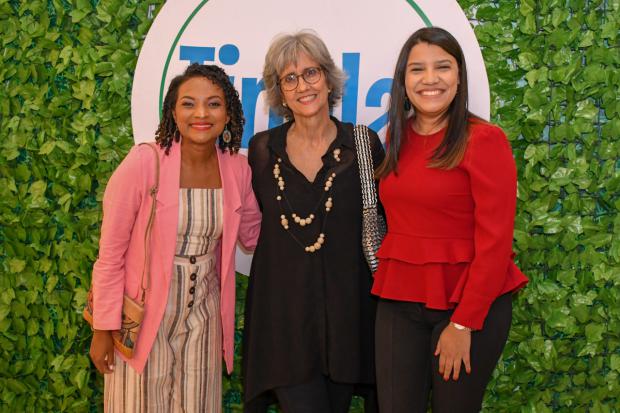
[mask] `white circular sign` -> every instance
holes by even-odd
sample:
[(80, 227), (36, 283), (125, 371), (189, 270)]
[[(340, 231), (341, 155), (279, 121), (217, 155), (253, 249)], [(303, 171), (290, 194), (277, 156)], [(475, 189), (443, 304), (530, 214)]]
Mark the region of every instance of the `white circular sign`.
[[(463, 11), (455, 0), (384, 0), (380, 2), (368, 0), (315, 0), (310, 3), (298, 0), (269, 0), (259, 1), (233, 0), (168, 0), (159, 12), (148, 33), (140, 53), (134, 77), (132, 93), (132, 123), (135, 142), (152, 141), (158, 124), (162, 104), (170, 79), (184, 71), (188, 64), (195, 62), (219, 65), (225, 69), (240, 94), (246, 120), (242, 146), (246, 148), (249, 138), (257, 132), (277, 125), (283, 121), (269, 111), (264, 103), (263, 83), (261, 77), (265, 54), (273, 38), (280, 33), (288, 33), (308, 28), (314, 30), (325, 42), (336, 64), (344, 70), (348, 77), (342, 102), (334, 110), (334, 115), (345, 122), (364, 123), (384, 137), (387, 118), (386, 110), (396, 59), (405, 40), (417, 29), (427, 26), (439, 26), (451, 32), (463, 48), (468, 69), (469, 105), (472, 112), (486, 119), (490, 116), (489, 86), (482, 55), (472, 28)], [(249, 273), (249, 259), (237, 254), (237, 271)]]

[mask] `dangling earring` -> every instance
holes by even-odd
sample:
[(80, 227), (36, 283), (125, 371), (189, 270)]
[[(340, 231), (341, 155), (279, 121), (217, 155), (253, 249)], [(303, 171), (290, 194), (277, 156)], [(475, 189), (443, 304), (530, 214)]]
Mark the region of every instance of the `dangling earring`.
[(173, 137), (175, 141), (178, 141), (180, 138), (180, 132), (177, 125), (175, 123), (175, 129), (173, 133)]
[(407, 112), (411, 110), (411, 104), (408, 98), (406, 97), (405, 96), (404, 106), (404, 110)]
[(286, 102), (283, 102), (282, 105), (283, 107), (287, 108), (287, 106)]
[(222, 133), (222, 139), (225, 144), (229, 144), (230, 143), (232, 139), (232, 135), (229, 129), (228, 130), (228, 125), (227, 123), (224, 130)]

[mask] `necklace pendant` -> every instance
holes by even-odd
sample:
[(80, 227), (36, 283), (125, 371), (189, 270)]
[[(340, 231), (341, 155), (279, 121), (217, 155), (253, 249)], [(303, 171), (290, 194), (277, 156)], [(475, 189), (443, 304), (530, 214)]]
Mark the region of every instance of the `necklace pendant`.
[(341, 149), (339, 148), (337, 148), (333, 150), (333, 155), (334, 159), (338, 162), (342, 161), (341, 160), (339, 156), (341, 152)]
[(333, 172), (327, 179), (325, 182), (324, 187), (324, 191), (327, 192), (332, 188), (334, 179), (336, 176), (335, 172), (334, 174)]
[(320, 232), (319, 236), (315, 242), (315, 243), (305, 247), (305, 251), (311, 253), (318, 251), (321, 248), (325, 241), (325, 234)]
[(333, 201), (331, 197), (328, 197), (327, 201), (325, 203), (325, 209), (328, 213), (330, 211), (333, 206)]
[(283, 214), (280, 216), (281, 220), (281, 225), (285, 228), (283, 229), (287, 230), (289, 229), (288, 220), (284, 214)]
[[(286, 197), (285, 188), (285, 181), (280, 168), (280, 164), (282, 161), (279, 157), (274, 164), (272, 172), (280, 193), (276, 193), (276, 199), (280, 207), (281, 211), (284, 212), (282, 201), (284, 200), (291, 214), (291, 220), (301, 227), (306, 227), (313, 223), (315, 217), (314, 213), (310, 213), (306, 218), (302, 217), (293, 212), (289, 201)], [(280, 224), (301, 247), (308, 253), (313, 253), (321, 249), (325, 241), (325, 234), (321, 232), (313, 244), (305, 245), (296, 237), (292, 231), (288, 232), (290, 228), (289, 223), (289, 218), (283, 213), (280, 216)], [(333, 187), (336, 173), (331, 173), (325, 181), (324, 186), (324, 192), (314, 209), (315, 213), (326, 195), (327, 196)], [(332, 197), (328, 197), (324, 204), (326, 213), (330, 211), (333, 206), (333, 201)], [(339, 162), (340, 149), (336, 148), (333, 153), (335, 159)], [(325, 228), (325, 220), (322, 227)]]
[(299, 217), (296, 213), (292, 213), (291, 216), (294, 222), (298, 224), (303, 227), (312, 223), (316, 215), (312, 214), (305, 218)]

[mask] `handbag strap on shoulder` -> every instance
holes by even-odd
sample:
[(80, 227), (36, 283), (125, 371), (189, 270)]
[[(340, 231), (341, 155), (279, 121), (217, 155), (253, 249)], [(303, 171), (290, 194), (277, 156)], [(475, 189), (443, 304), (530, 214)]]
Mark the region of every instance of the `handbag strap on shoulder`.
[(155, 220), (157, 195), (159, 187), (160, 163), (159, 158), (159, 154), (154, 144), (150, 143), (143, 143), (139, 145), (148, 145), (153, 151), (155, 159), (155, 182), (149, 191), (149, 195), (152, 199), (151, 204), (151, 208), (147, 225), (145, 230), (144, 241), (145, 246), (143, 272), (141, 278), (141, 287), (140, 302), (144, 304), (146, 290), (148, 290), (150, 286), (151, 271), (150, 270), (150, 246), (152, 235), (152, 228)]
[(368, 132), (368, 127), (364, 125), (355, 125), (354, 132), (355, 144), (357, 155), (357, 159), (360, 173), (360, 177), (362, 197), (362, 204), (364, 209), (376, 207), (377, 203), (377, 197), (374, 176), (374, 170), (371, 151), (371, 147)]

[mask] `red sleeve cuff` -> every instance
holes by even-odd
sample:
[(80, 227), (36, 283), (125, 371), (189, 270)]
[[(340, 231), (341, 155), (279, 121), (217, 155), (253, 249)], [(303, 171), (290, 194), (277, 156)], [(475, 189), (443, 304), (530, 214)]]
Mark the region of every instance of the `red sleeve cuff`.
[(464, 294), (457, 306), (450, 320), (455, 323), (471, 328), (473, 330), (480, 330), (483, 328), (486, 317), (491, 306), (495, 299), (471, 292), (470, 293)]

